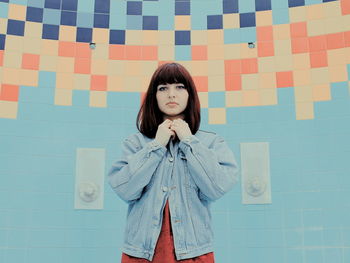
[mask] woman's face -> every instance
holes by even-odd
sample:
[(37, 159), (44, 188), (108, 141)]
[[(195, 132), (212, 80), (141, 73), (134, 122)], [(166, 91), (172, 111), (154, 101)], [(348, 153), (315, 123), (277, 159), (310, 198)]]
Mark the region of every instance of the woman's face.
[(172, 84), (162, 84), (158, 85), (156, 95), (157, 103), (160, 110), (163, 113), (164, 119), (169, 119), (184, 118), (183, 113), (187, 106), (188, 100), (189, 95), (187, 90), (182, 83), (176, 83)]

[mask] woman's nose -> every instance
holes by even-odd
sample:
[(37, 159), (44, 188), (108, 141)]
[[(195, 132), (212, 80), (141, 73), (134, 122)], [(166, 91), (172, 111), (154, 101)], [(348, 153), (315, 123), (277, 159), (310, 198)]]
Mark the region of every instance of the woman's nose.
[(169, 97), (175, 97), (175, 93), (174, 89), (170, 88), (168, 94)]

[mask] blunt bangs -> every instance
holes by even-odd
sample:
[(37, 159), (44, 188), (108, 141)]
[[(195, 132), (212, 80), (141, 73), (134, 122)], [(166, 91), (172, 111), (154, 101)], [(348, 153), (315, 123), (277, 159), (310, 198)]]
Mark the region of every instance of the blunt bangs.
[(184, 84), (186, 89), (190, 88), (189, 87), (188, 78), (189, 80), (190, 76), (187, 71), (183, 70), (183, 68), (179, 67), (178, 64), (172, 63), (168, 64), (167, 64), (159, 71), (154, 83), (154, 88), (157, 88), (158, 85), (163, 84), (167, 84), (180, 83)]

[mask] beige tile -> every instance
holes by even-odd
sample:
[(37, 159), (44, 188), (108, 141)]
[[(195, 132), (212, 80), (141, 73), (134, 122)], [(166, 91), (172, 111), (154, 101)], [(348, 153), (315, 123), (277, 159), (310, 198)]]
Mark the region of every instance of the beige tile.
[(349, 57), (347, 54), (347, 50), (345, 49), (335, 49), (333, 50), (329, 50), (327, 51), (328, 65), (329, 67), (333, 66), (337, 66), (349, 64), (350, 62)]
[(27, 7), (23, 5), (11, 4), (10, 2), (8, 5), (8, 16), (7, 14), (8, 19), (23, 21), (27, 20), (26, 19), (26, 13)]
[(203, 30), (191, 30), (191, 44), (194, 45), (207, 45), (208, 43), (208, 38), (207, 31)]
[(327, 68), (312, 68), (314, 69), (310, 69), (311, 73), (311, 82), (314, 84), (327, 84), (330, 82), (329, 69)]
[(207, 76), (209, 74), (209, 70), (208, 61), (191, 61), (191, 69), (190, 73), (195, 76)]
[(330, 82), (339, 82), (348, 81), (348, 75), (347, 68), (345, 65), (342, 65), (338, 66), (330, 66), (329, 69), (330, 78)]
[(239, 59), (241, 58), (240, 49), (240, 45), (238, 44), (228, 44), (224, 45), (224, 57), (226, 60), (229, 59)]
[(322, 18), (322, 20), (311, 20), (307, 22), (307, 30), (308, 36), (317, 36), (325, 34), (325, 22)]
[(56, 72), (57, 70), (57, 63), (58, 57), (56, 56), (42, 55), (41, 54), (40, 59), (39, 69), (43, 71), (47, 71)]
[(290, 23), (293, 23), (306, 21), (306, 7), (304, 6), (301, 6), (297, 7), (289, 8), (289, 18)]
[(100, 44), (96, 44), (96, 48), (92, 51), (92, 58), (95, 59), (101, 59), (108, 60), (109, 56), (109, 44), (99, 43)]
[(225, 77), (222, 75), (212, 75), (208, 76), (208, 91), (210, 92), (221, 91), (225, 91)]
[(325, 4), (323, 3), (321, 4), (314, 4), (306, 6), (306, 17), (308, 21), (313, 20), (323, 19), (325, 17), (325, 13), (324, 10)]
[(141, 61), (141, 71), (142, 75), (146, 76), (150, 78), (152, 78), (151, 77), (156, 69), (158, 68), (158, 62), (156, 61)]
[(59, 30), (59, 40), (63, 41), (74, 42), (76, 41), (77, 27), (70, 26), (60, 25)]
[(38, 23), (34, 22), (26, 21), (25, 26), (24, 36), (27, 37), (36, 39), (40, 39), (41, 41), (42, 35), (42, 30), (43, 26), (42, 23)]
[(244, 59), (245, 58), (256, 58), (257, 56), (257, 47), (253, 48), (249, 48), (247, 43), (242, 43), (238, 46), (240, 46), (240, 55), (241, 53), (240, 57)]
[(208, 92), (198, 92), (198, 96), (200, 101), (201, 108), (208, 108)]
[(340, 1), (335, 1), (331, 2), (328, 2), (323, 4), (324, 8), (324, 11), (325, 17), (338, 17), (342, 15), (341, 10)]
[(221, 60), (211, 60), (213, 61), (208, 61), (208, 70), (210, 75), (219, 75), (223, 76), (225, 72), (224, 62)]
[(143, 45), (148, 45), (157, 46), (159, 41), (159, 32), (161, 31), (151, 30), (143, 30), (142, 33), (142, 39)]
[(224, 42), (224, 37), (223, 30), (219, 29), (217, 30), (208, 30), (207, 33), (208, 40), (208, 44), (223, 44)]
[(37, 54), (41, 54), (41, 39), (37, 39), (33, 38), (24, 37), (23, 47), (23, 51), (24, 53)]
[[(172, 31), (161, 30), (163, 31), (158, 31), (159, 33), (159, 45), (172, 46), (175, 44), (175, 36), (174, 31), (170, 30)], [(194, 40), (193, 37), (194, 32), (192, 32), (192, 36), (191, 41), (192, 44), (196, 44), (192, 41)]]
[(259, 88), (266, 89), (272, 89), (276, 88), (276, 76), (275, 72), (267, 72), (263, 73), (259, 73)]
[(92, 42), (97, 43), (97, 45), (101, 43), (102, 44), (109, 44), (109, 29), (99, 28), (93, 28)]
[(242, 89), (245, 90), (255, 90), (259, 88), (259, 75), (257, 74), (243, 74), (242, 77)]
[(311, 85), (307, 85), (309, 86), (305, 86), (295, 87), (294, 89), (294, 93), (295, 101), (298, 102), (312, 102), (313, 100), (313, 90)]
[(67, 73), (57, 72), (56, 75), (56, 89), (73, 89), (74, 87), (73, 74), (71, 73)]
[(293, 69), (293, 59), (292, 55), (285, 55), (281, 56), (275, 56), (275, 63), (276, 71), (289, 71)]
[(174, 50), (174, 46), (172, 45), (161, 45), (159, 46), (158, 47), (158, 59), (161, 61), (173, 61), (175, 56), (174, 55), (175, 51)]
[(277, 25), (274, 25), (273, 28), (273, 38), (276, 40), (290, 40), (290, 25), (288, 24), (281, 24)]
[(311, 75), (310, 70), (306, 69), (302, 70), (294, 70), (293, 75), (293, 82), (296, 87), (304, 86), (307, 85), (311, 84)]
[(214, 45), (208, 45), (207, 49), (208, 55), (208, 60), (223, 60), (224, 58), (224, 49), (222, 44), (220, 45), (216, 45), (212, 44)]
[(120, 76), (109, 76), (107, 82), (108, 80), (107, 89), (109, 91), (121, 91), (123, 89), (124, 83), (124, 77)]
[(108, 63), (108, 75), (111, 76), (120, 76), (125, 74), (126, 62), (127, 61), (115, 60), (109, 60)]
[(209, 124), (226, 124), (226, 109), (224, 108), (209, 108), (208, 110)]
[(20, 69), (16, 69), (12, 68), (3, 67), (2, 74), (2, 82), (8, 84), (16, 85), (20, 85), (20, 74), (21, 70)]
[(333, 18), (329, 18), (323, 19), (324, 23), (324, 32), (327, 34), (337, 33), (345, 31), (344, 29), (345, 27), (343, 23), (343, 19), (340, 17), (331, 17)]
[(128, 92), (140, 92), (143, 90), (142, 83), (143, 85), (142, 79), (141, 77), (135, 76), (125, 76), (124, 80), (123, 80), (125, 85), (122, 87), (121, 91)]
[(125, 75), (128, 76), (140, 76), (142, 75), (141, 68), (141, 61), (126, 61), (125, 64)]
[(58, 72), (73, 73), (74, 71), (74, 58), (70, 57), (58, 57), (57, 62), (57, 70)]
[(73, 77), (73, 89), (76, 90), (90, 90), (91, 82), (91, 76), (86, 74), (74, 74)]
[(19, 36), (10, 35), (6, 35), (6, 51), (17, 51), (22, 52), (23, 50), (23, 37)]
[(330, 86), (327, 84), (315, 85), (312, 87), (313, 99), (315, 101), (326, 101), (331, 100), (331, 95)]
[(275, 56), (291, 55), (289, 54), (293, 53), (291, 51), (291, 43), (290, 39), (285, 39), (287, 40), (275, 40), (274, 43), (274, 51)]
[(267, 10), (265, 11), (258, 11), (254, 14), (256, 14), (256, 26), (265, 26), (272, 25), (272, 12), (271, 10)]
[(272, 88), (270, 89), (263, 89), (259, 90), (260, 96), (260, 101), (261, 105), (277, 105), (278, 103), (277, 93), (277, 89), (276, 88)]
[(296, 118), (297, 120), (301, 120), (314, 119), (314, 107), (313, 102), (296, 102)]
[(226, 102), (226, 107), (242, 107), (243, 105), (243, 98), (242, 91), (227, 91), (226, 94), (226, 98), (225, 96)]
[(16, 119), (17, 118), (18, 106), (18, 102), (6, 101), (1, 101), (0, 99), (0, 118), (12, 119)]
[(89, 103), (90, 107), (96, 107), (103, 108), (107, 107), (107, 93), (104, 91), (90, 91), (90, 101)]
[(240, 21), (239, 14), (223, 14), (223, 25), (224, 29), (240, 28)]
[(174, 20), (175, 18), (175, 30), (190, 30), (191, 28), (191, 16), (187, 15), (175, 15)]
[(58, 55), (58, 41), (54, 40), (49, 40), (43, 39), (41, 42), (41, 55), (45, 55), (56, 56)]
[(0, 34), (6, 34), (7, 32), (7, 27), (8, 19), (2, 18), (0, 18)]
[(125, 44), (128, 45), (142, 45), (142, 37), (143, 35), (141, 30), (126, 30)]
[(309, 69), (310, 67), (310, 60), (309, 55), (308, 53), (304, 53), (302, 54), (294, 54), (293, 57), (293, 67), (295, 70), (302, 69)]
[(262, 57), (258, 59), (258, 71), (263, 73), (266, 72), (274, 72), (276, 71), (275, 58), (273, 57)]
[(68, 89), (55, 89), (55, 97), (54, 101), (55, 105), (67, 106), (71, 106), (72, 104), (72, 90)]
[(97, 75), (106, 75), (108, 71), (108, 60), (100, 59), (93, 59), (91, 63), (91, 73)]
[(20, 69), (22, 64), (22, 53), (13, 51), (5, 51), (3, 57), (3, 67), (13, 68), (18, 69)]
[(242, 101), (242, 106), (257, 106), (261, 105), (261, 100), (259, 90), (246, 90), (242, 91), (242, 96), (243, 94)]

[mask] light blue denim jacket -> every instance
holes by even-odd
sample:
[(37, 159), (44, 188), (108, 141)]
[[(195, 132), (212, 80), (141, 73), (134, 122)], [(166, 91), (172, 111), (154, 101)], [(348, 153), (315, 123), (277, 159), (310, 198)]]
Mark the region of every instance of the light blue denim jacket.
[(138, 133), (132, 135), (124, 140), (122, 157), (113, 164), (108, 176), (109, 182), (115, 192), (125, 201), (129, 204), (123, 251), (127, 254), (136, 257), (144, 258), (151, 261), (153, 257), (156, 244), (161, 230), (164, 209), (167, 199), (169, 203), (172, 229), (176, 256), (177, 260), (192, 258), (213, 251), (213, 234), (211, 226), (211, 215), (209, 207), (210, 203), (224, 195), (236, 183), (238, 175), (238, 168), (233, 154), (223, 138), (213, 133), (200, 130), (194, 135), (177, 143), (170, 141), (168, 149), (161, 145), (155, 140)]

